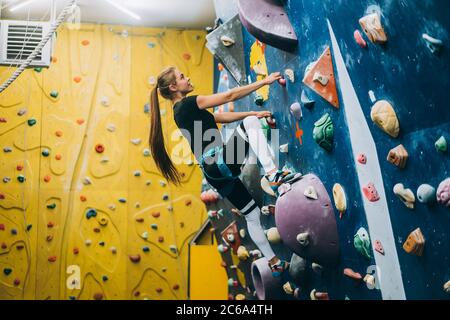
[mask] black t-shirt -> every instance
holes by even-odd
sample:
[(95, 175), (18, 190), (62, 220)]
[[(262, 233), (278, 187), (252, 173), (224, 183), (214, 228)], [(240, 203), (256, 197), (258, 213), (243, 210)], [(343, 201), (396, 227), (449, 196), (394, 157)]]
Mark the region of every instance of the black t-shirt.
[[(199, 161), (201, 155), (210, 149), (223, 144), (223, 142), (213, 115), (205, 109), (199, 109), (197, 102), (197, 96), (190, 96), (184, 98), (176, 103), (173, 108), (174, 112), (174, 119), (176, 124), (190, 144), (192, 152)], [(185, 133), (188, 132), (190, 136)]]

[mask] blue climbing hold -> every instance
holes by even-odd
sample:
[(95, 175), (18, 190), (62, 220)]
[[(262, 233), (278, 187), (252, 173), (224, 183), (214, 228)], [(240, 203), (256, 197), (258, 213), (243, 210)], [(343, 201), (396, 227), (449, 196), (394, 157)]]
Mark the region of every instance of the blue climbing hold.
[(93, 217), (96, 217), (97, 215), (97, 214), (96, 210), (91, 208), (92, 209), (88, 209), (88, 211), (86, 213), (86, 218), (89, 219)]

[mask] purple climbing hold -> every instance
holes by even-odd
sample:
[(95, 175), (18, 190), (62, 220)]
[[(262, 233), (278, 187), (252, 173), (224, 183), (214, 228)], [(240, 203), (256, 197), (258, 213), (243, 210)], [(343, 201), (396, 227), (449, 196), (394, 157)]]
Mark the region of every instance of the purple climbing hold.
[(262, 42), (285, 51), (291, 51), (295, 50), (298, 41), (297, 37), (284, 8), (281, 2), (277, 0), (238, 0), (238, 8), (240, 20), (249, 33), (253, 35), (257, 39)]
[(283, 298), (284, 294), (282, 287), (281, 279), (273, 277), (271, 270), (269, 267), (267, 258), (263, 257), (253, 262), (251, 266), (251, 273), (257, 296), (259, 300), (271, 300)]
[(450, 178), (447, 178), (439, 184), (436, 194), (437, 199), (438, 203), (447, 207), (448, 208), (450, 208)]
[[(318, 177), (313, 174), (307, 174), (300, 180), (292, 184), (285, 193), (281, 193), (276, 203), (275, 221), (283, 243), (295, 253), (301, 257), (312, 260), (323, 265), (337, 265), (339, 256), (339, 240), (334, 212), (332, 207), (330, 198), (324, 186)], [(318, 199), (316, 200), (303, 196), (306, 189), (312, 186), (317, 194)], [(308, 246), (303, 240), (302, 244), (297, 238), (302, 238), (307, 233)]]

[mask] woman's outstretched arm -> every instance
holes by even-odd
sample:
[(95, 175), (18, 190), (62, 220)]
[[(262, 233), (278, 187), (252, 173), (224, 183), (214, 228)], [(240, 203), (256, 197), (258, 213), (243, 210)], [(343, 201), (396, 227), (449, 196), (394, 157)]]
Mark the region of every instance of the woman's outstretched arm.
[(270, 85), (281, 78), (281, 74), (279, 72), (275, 72), (263, 79), (248, 85), (240, 87), (233, 88), (227, 92), (210, 95), (201, 95), (197, 96), (197, 104), (200, 109), (205, 109), (222, 105), (223, 104), (240, 99), (244, 97), (266, 85)]
[(256, 116), (259, 118), (267, 117), (271, 116), (271, 112), (267, 111), (259, 111), (261, 112), (254, 111), (250, 111), (248, 112), (226, 112), (215, 114), (214, 113), (215, 122), (218, 123), (230, 123), (241, 120), (247, 117), (248, 116)]

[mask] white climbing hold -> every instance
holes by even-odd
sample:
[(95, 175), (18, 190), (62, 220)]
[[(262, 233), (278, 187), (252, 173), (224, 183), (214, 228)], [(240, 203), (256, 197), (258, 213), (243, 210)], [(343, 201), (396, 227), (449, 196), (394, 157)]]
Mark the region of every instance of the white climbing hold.
[(261, 258), (262, 256), (262, 254), (260, 250), (256, 249), (254, 250), (253, 250), (249, 252), (251, 256), (257, 258)]
[(135, 205), (136, 208), (140, 208), (140, 203), (138, 202), (136, 202)]
[(364, 278), (363, 280), (366, 284), (368, 289), (371, 290), (375, 288), (376, 287), (375, 278), (373, 275), (369, 274), (367, 274)]
[(105, 156), (101, 158), (100, 162), (103, 163), (107, 163), (109, 160), (110, 159), (106, 156)]
[(250, 256), (248, 251), (245, 246), (239, 246), (237, 251), (237, 255), (240, 260), (244, 261), (248, 259), (249, 257)]
[(309, 233), (305, 232), (303, 233), (301, 233), (296, 236), (296, 240), (304, 247), (308, 246), (309, 244)]
[(307, 198), (308, 198), (316, 200), (318, 199), (317, 193), (313, 186), (309, 186), (305, 189), (304, 194)]
[(114, 132), (116, 130), (116, 126), (113, 124), (108, 124), (107, 126), (107, 130), (111, 132)]
[(143, 237), (141, 238), (148, 239), (149, 235), (147, 231), (146, 231), (144, 232), (143, 232), (141, 236)]
[(85, 185), (89, 185), (93, 183), (92, 182), (90, 178), (89, 177), (85, 177), (83, 180), (83, 184)]
[(326, 76), (319, 73), (320, 72), (315, 72), (313, 76), (313, 81), (318, 82), (323, 86), (326, 86), (328, 83), (329, 82), (329, 78)]
[(151, 180), (147, 180), (146, 183), (147, 186), (151, 185)]
[(156, 80), (154, 76), (150, 76), (148, 79), (148, 84), (152, 86), (156, 84)]
[(313, 271), (318, 274), (321, 274), (323, 270), (323, 268), (320, 264), (314, 263), (312, 263), (312, 267), (311, 265)]
[(109, 98), (107, 96), (103, 96), (102, 98), (101, 96), (100, 102), (103, 106), (108, 107), (110, 104)]
[(284, 73), (286, 77), (286, 78), (293, 83), (295, 82), (295, 78), (294, 71), (291, 69), (286, 69)]
[(369, 97), (372, 103), (375, 103), (377, 99), (376, 100), (375, 94), (371, 89), (369, 92)]
[(234, 43), (235, 45), (235, 41), (231, 38), (225, 35), (222, 35), (220, 39), (224, 46), (229, 47), (233, 45)]
[(118, 253), (117, 252), (117, 251), (116, 247), (112, 246), (114, 247), (110, 247), (110, 251), (114, 254)]
[(108, 207), (109, 209), (114, 211), (116, 208), (117, 207), (113, 204), (110, 204)]
[(450, 281), (448, 281), (444, 284), (443, 289), (446, 293), (450, 293)]
[(169, 247), (170, 251), (171, 251), (176, 254), (177, 253), (177, 249), (176, 245), (170, 245)]
[(161, 180), (160, 179), (159, 183), (161, 187), (165, 187), (167, 184), (165, 181)]
[(27, 110), (26, 108), (21, 108), (17, 113), (18, 116), (22, 116), (22, 115), (26, 114)]
[(246, 230), (244, 229), (240, 229), (239, 233), (241, 238), (245, 238), (246, 234)]
[(275, 227), (273, 227), (267, 230), (267, 237), (269, 242), (273, 244), (276, 244), (281, 242), (281, 238), (277, 228)]
[(407, 207), (410, 209), (414, 209), (415, 197), (414, 193), (409, 189), (405, 189), (404, 185), (400, 183), (399, 183), (394, 186), (393, 190), (394, 194), (398, 196), (400, 199), (405, 205)]
[(132, 144), (133, 143), (135, 145), (139, 145), (141, 143), (141, 139), (139, 138), (134, 138), (130, 140)]
[(92, 244), (92, 240), (88, 239), (86, 241), (85, 239), (85, 244), (86, 246), (90, 246)]
[(133, 175), (137, 177), (141, 176), (141, 171), (139, 170), (135, 170), (133, 174)]
[(280, 146), (280, 152), (283, 153), (288, 153), (288, 150), (289, 144), (284, 144)]

